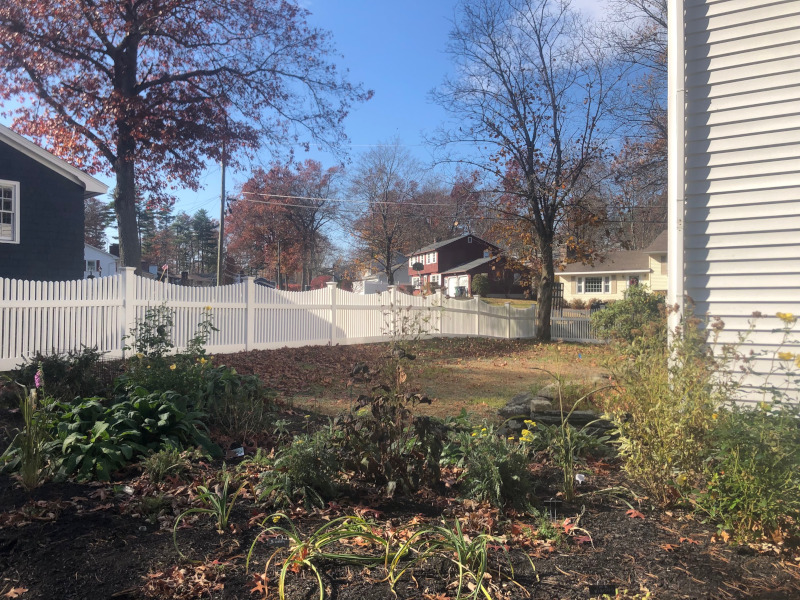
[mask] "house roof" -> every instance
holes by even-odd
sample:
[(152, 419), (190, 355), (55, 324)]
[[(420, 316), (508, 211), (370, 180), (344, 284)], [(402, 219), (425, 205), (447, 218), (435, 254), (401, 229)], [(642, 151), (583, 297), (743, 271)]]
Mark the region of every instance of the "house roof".
[(482, 257), (472, 261), (452, 268), (442, 273), (443, 275), (459, 273), (463, 273), (488, 263), (495, 259), (497, 257)]
[(479, 240), (485, 244), (494, 248), (498, 248), (498, 247), (477, 236), (470, 234), (465, 234), (463, 235), (430, 244), (410, 253), (411, 256), (418, 254), (432, 251), (450, 244), (454, 242), (467, 237), (471, 237)]
[(105, 255), (109, 258), (117, 260), (119, 259), (119, 256), (114, 255), (106, 251), (91, 245), (84, 243), (85, 249), (91, 249), (97, 252), (101, 253)]
[(107, 193), (108, 186), (91, 176), (78, 169), (3, 125), (0, 125), (0, 140), (25, 155), (56, 172), (60, 175), (82, 187), (84, 191), (84, 199)]
[(566, 265), (559, 271), (555, 274), (569, 274), (573, 275), (580, 274), (621, 273), (644, 272), (649, 272), (649, 259), (648, 255), (641, 251), (616, 251), (610, 253), (601, 261), (599, 261), (593, 265), (589, 265), (582, 263), (574, 263)]
[(660, 233), (650, 245), (642, 251), (647, 254), (662, 253), (666, 253), (668, 250), (668, 232), (669, 231), (665, 230)]

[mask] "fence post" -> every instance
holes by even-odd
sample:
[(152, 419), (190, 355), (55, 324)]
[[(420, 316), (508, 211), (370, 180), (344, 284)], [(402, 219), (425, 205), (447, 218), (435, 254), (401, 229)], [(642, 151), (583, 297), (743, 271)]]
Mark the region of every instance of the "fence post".
[(255, 278), (251, 276), (245, 277), (245, 300), (246, 326), (245, 351), (254, 350), (255, 340)]
[(391, 315), (389, 323), (390, 328), (389, 335), (394, 339), (397, 333), (397, 313), (396, 309), (397, 297), (397, 285), (389, 285), (388, 290), (390, 294), (390, 307)]
[(333, 281), (325, 282), (330, 294), (331, 310), (330, 346), (334, 346), (336, 342), (336, 323), (337, 319), (336, 310), (336, 294), (337, 282)]
[(136, 308), (135, 304), (136, 296), (136, 276), (134, 267), (123, 267), (122, 272), (122, 310), (123, 314), (121, 319), (122, 327), (120, 342), (120, 347), (124, 358), (124, 350), (121, 349), (126, 345), (125, 338), (133, 334), (136, 326)]
[(475, 336), (480, 336), (480, 327), (481, 299), (480, 295), (474, 295), (473, 297), (475, 302), (476, 316)]
[(438, 315), (437, 321), (437, 328), (436, 332), (438, 337), (442, 337), (443, 334), (442, 329), (443, 318), (444, 308), (444, 292), (442, 288), (439, 288), (436, 292), (436, 303)]
[(505, 305), (506, 309), (507, 323), (507, 339), (511, 339), (511, 303), (506, 301)]

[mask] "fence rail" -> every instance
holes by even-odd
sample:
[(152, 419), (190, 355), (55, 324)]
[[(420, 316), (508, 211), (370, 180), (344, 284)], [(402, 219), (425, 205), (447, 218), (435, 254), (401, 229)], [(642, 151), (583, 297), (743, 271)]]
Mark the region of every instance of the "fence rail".
[[(143, 318), (147, 309), (165, 303), (173, 312), (172, 343), (180, 349), (192, 338), (205, 307), (211, 307), (217, 331), (212, 334), (207, 347), (210, 352), (220, 353), (291, 346), (363, 343), (385, 341), (392, 332), (401, 335), (421, 326), (430, 336), (476, 336), (502, 338), (535, 338), (536, 308), (519, 309), (507, 304), (503, 306), (489, 305), (476, 298), (471, 300), (447, 299), (440, 294), (424, 297), (401, 294), (394, 289), (378, 294), (360, 295), (340, 290), (331, 282), (325, 289), (302, 292), (286, 292), (256, 285), (252, 277), (239, 284), (206, 288), (183, 287), (135, 276), (133, 268), (126, 268), (112, 277), (66, 282), (40, 282), (0, 279), (0, 370), (13, 369), (24, 359), (37, 353), (61, 352), (94, 346), (111, 357), (122, 357), (126, 338)], [(589, 327), (589, 317), (561, 317), (552, 319), (552, 337), (570, 341), (596, 341)]]

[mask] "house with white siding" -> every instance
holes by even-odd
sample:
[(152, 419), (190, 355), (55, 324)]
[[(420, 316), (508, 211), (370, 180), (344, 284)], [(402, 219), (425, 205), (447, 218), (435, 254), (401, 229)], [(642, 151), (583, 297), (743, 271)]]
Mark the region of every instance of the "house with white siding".
[[(800, 0), (669, 0), (669, 301), (685, 308), (691, 300), (696, 314), (720, 317), (726, 325), (720, 341), (735, 342), (739, 334), (745, 333), (755, 310), (763, 314), (742, 348), (757, 353), (756, 374), (749, 382), (756, 386), (775, 364), (772, 360), (783, 339), (778, 312), (800, 315)], [(749, 399), (759, 399), (750, 387)], [(783, 349), (798, 352), (799, 346)]]
[(620, 250), (608, 252), (602, 259), (590, 264), (582, 263), (571, 263), (564, 266), (555, 273), (557, 283), (563, 284), (563, 300), (568, 303), (577, 300), (590, 303), (595, 300), (605, 302), (623, 299), (628, 288), (633, 285), (643, 285), (653, 292), (666, 294), (668, 278), (667, 245), (668, 232), (664, 230), (645, 250), (635, 251)]

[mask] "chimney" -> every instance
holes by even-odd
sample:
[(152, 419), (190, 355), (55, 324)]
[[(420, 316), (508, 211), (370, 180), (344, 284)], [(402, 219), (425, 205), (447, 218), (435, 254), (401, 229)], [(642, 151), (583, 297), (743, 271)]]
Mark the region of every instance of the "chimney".
[(109, 254), (119, 257), (119, 243), (109, 244)]

